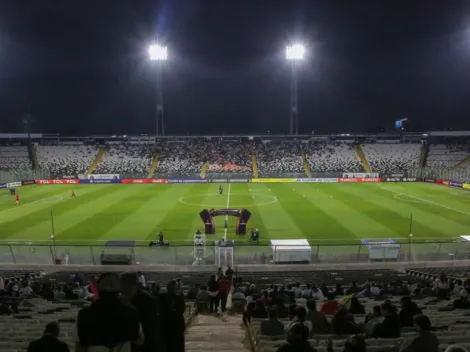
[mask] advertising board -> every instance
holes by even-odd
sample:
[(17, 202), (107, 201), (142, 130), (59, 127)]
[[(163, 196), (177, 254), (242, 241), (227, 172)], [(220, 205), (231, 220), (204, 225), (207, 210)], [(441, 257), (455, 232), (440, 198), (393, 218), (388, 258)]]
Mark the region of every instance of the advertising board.
[(343, 178), (378, 178), (380, 174), (376, 173), (343, 173)]
[(22, 183), (24, 185), (31, 185), (36, 184), (36, 181), (34, 180), (23, 180)]
[(210, 182), (206, 179), (167, 179), (167, 182), (165, 183), (207, 183)]
[(470, 189), (470, 184), (466, 183), (465, 182), (462, 186), (462, 188), (466, 189)]
[(79, 180), (77, 179), (73, 180), (36, 180), (36, 184), (79, 184)]
[(6, 188), (6, 184), (0, 184), (0, 189), (5, 188)]
[(12, 183), (8, 183), (6, 184), (7, 188), (13, 188), (22, 186), (22, 183), (20, 182), (10, 182)]
[(295, 180), (297, 181), (295, 182), (304, 183), (336, 183), (338, 182), (338, 178), (300, 178)]
[(293, 178), (259, 178), (257, 179), (252, 179), (252, 182), (255, 183), (295, 183), (297, 179)]
[(424, 182), (432, 183), (436, 183), (436, 180), (431, 178), (426, 178), (425, 177)]
[(87, 175), (87, 178), (90, 179), (98, 179), (102, 180), (107, 179), (120, 179), (119, 174), (93, 174), (91, 175)]
[(167, 180), (165, 179), (122, 179), (124, 180), (120, 180), (119, 179), (120, 183), (127, 184), (162, 184), (167, 183)]
[(78, 181), (80, 182), (78, 183), (83, 184), (116, 184), (121, 183), (121, 180), (119, 179), (83, 179)]
[(338, 182), (343, 183), (374, 183), (381, 182), (381, 178), (340, 178), (339, 177)]
[(450, 181), (450, 186), (457, 187), (457, 188), (461, 188), (463, 187), (463, 183), (458, 181)]

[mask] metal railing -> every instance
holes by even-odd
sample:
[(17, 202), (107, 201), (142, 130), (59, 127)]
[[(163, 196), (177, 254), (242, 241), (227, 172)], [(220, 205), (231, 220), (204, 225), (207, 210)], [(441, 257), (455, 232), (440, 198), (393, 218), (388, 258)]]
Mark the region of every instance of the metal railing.
[[(215, 247), (211, 246), (200, 247), (188, 246), (151, 247), (143, 246), (124, 248), (117, 247), (91, 246), (45, 245), (6, 244), (0, 246), (0, 264), (32, 264), (36, 265), (53, 264), (58, 260), (61, 265), (100, 265), (104, 256), (111, 255), (124, 257), (129, 259), (129, 263), (136, 265), (192, 265), (195, 261), (195, 248), (197, 248), (199, 257), (203, 248), (202, 263), (206, 265), (215, 265)], [(443, 242), (405, 243), (401, 244), (399, 256), (395, 261), (402, 262), (456, 260), (470, 259), (470, 243), (460, 242)], [(311, 246), (311, 253), (307, 253), (308, 262), (314, 264), (365, 263), (369, 262), (369, 247), (362, 244), (353, 244), (323, 245), (315, 244)], [(233, 259), (234, 265), (247, 264), (261, 264), (268, 265), (273, 264), (273, 256), (279, 251), (276, 247), (264, 245), (254, 245), (252, 246), (235, 246), (233, 250)], [(283, 245), (284, 254), (282, 258), (284, 263), (296, 262), (299, 258), (293, 247), (292, 254), (288, 254)]]

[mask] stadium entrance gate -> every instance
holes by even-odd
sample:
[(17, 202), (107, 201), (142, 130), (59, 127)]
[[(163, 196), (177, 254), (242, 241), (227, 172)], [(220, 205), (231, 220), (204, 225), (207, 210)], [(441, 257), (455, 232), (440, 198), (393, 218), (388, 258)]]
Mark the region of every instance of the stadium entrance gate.
[(225, 270), (229, 266), (233, 268), (233, 263), (234, 257), (233, 253), (234, 245), (233, 241), (227, 241), (221, 240), (215, 242), (215, 262), (216, 266), (221, 268)]

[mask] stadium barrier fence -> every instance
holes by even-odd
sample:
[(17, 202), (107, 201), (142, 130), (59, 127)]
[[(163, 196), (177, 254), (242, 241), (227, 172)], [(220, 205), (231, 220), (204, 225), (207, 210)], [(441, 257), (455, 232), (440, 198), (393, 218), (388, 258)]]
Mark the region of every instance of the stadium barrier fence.
[[(138, 246), (125, 248), (119, 247), (108, 248), (103, 245), (88, 246), (68, 245), (56, 241), (56, 245), (50, 244), (0, 244), (0, 264), (37, 265), (52, 264), (69, 265), (100, 265), (103, 258), (107, 253), (117, 254), (129, 258), (132, 265), (193, 265), (195, 258), (193, 245), (161, 247)], [(402, 243), (398, 259), (389, 262), (401, 262), (405, 263), (427, 261), (468, 260), (470, 255), (470, 242), (408, 242)], [(341, 244), (333, 245), (311, 244), (310, 264), (345, 264), (370, 263), (368, 245), (358, 244)], [(240, 265), (257, 264), (264, 265), (272, 265), (273, 255), (276, 251), (275, 246), (260, 245), (256, 246), (239, 246), (235, 245), (233, 253), (233, 265)], [(204, 265), (215, 265), (215, 252), (213, 246), (206, 246), (202, 257)]]

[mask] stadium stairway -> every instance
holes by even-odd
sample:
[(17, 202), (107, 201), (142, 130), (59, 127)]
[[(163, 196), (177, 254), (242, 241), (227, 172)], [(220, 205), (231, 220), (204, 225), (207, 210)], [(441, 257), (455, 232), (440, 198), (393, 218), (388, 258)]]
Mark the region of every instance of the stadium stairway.
[(311, 171), (308, 164), (306, 156), (306, 154), (303, 148), (302, 147), (300, 148), (303, 164), (303, 166), (306, 174), (309, 178), (313, 177), (311, 175)]
[(257, 160), (256, 156), (255, 151), (253, 148), (251, 152), (252, 167), (252, 171), (254, 178), (258, 178), (258, 173)]
[(156, 152), (154, 157), (150, 168), (149, 171), (147, 178), (150, 179), (152, 178), (158, 165), (160, 153)]
[(231, 315), (226, 313), (221, 315), (205, 315), (199, 314), (194, 317), (186, 333), (186, 344), (185, 352), (199, 352), (216, 351), (220, 352), (251, 351), (251, 347), (245, 328), (243, 327), (241, 315)]
[(419, 166), (421, 167), (425, 167), (427, 156), (429, 149), (429, 143), (423, 143), (422, 146), (420, 154)]
[(452, 170), (456, 169), (460, 167), (464, 164), (468, 162), (470, 162), (470, 155), (468, 155), (468, 156), (459, 162), (454, 166), (450, 169)]
[(88, 175), (92, 174), (94, 170), (95, 170), (102, 158), (105, 152), (105, 151), (104, 147), (101, 147), (94, 160), (87, 172), (86, 175)]
[(361, 145), (356, 145), (355, 148), (355, 150), (363, 165), (363, 166), (367, 173), (372, 173), (372, 172), (371, 168), (363, 151)]
[(206, 177), (207, 169), (207, 165), (208, 163), (206, 162), (205, 161), (201, 167), (200, 177), (203, 179)]

